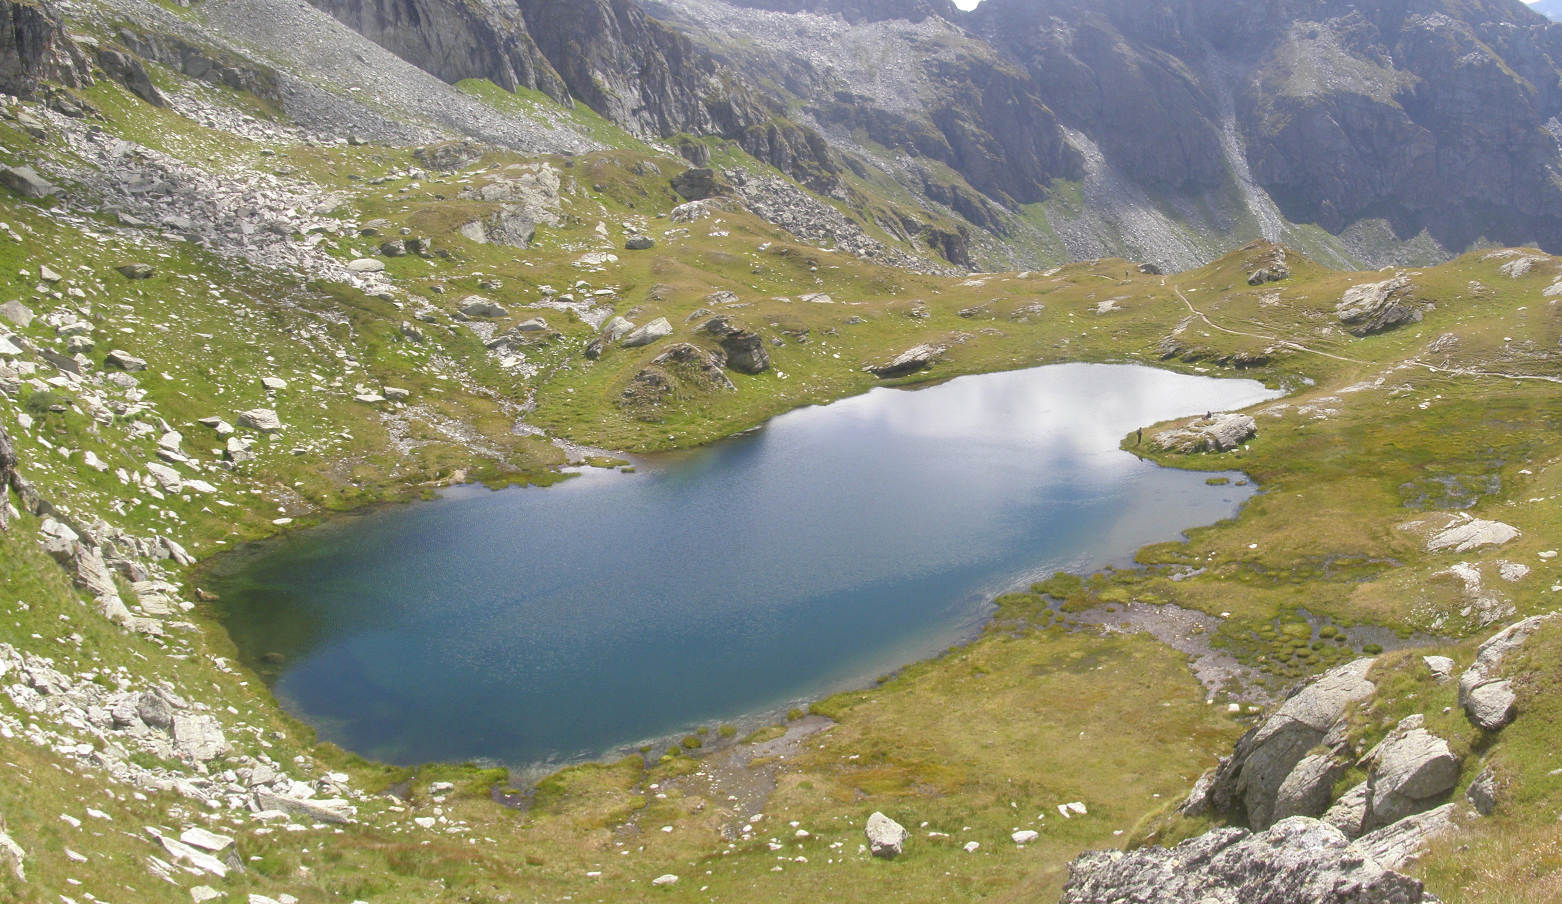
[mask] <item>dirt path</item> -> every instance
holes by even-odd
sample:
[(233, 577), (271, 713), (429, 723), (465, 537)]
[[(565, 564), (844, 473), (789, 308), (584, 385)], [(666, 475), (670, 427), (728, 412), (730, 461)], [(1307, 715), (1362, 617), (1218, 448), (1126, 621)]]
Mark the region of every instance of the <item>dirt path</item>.
[[(1327, 352), (1271, 335), (1235, 330), (1219, 325), (1192, 304), (1177, 285), (1171, 284), (1171, 288), (1192, 315), (1202, 321), (1210, 328), (1226, 334), (1263, 340), (1279, 347), (1366, 367), (1383, 366), (1378, 363)], [(1417, 367), (1435, 373), (1453, 376), (1471, 376), (1530, 381), (1539, 381), (1562, 385), (1562, 378), (1544, 375), (1511, 373), (1463, 368), (1449, 368), (1431, 364), (1412, 357), (1404, 362), (1402, 366)], [(1162, 285), (1169, 285), (1163, 279)]]

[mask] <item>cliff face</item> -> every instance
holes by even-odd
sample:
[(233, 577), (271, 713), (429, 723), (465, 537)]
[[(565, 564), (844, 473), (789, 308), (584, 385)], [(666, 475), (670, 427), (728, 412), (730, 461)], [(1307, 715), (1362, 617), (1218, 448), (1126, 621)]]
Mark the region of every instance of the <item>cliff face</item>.
[(1116, 167), (1151, 189), (1208, 190), (1224, 181), (1223, 133), (1239, 140), (1254, 178), (1288, 219), (1338, 232), (1365, 218), (1384, 218), (1401, 237), (1425, 230), (1452, 251), (1482, 237), (1505, 242), (1538, 241), (1552, 250), (1562, 247), (1556, 126), (1562, 77), (1562, 31), (1516, 1), (1359, 3), (1307, 0), (1231, 3), (1212, 0), (1103, 0), (988, 0), (967, 20), (970, 27), (1024, 66), (1061, 119), (1090, 135)]
[(521, 87), (538, 90), (565, 104), (577, 99), (640, 138), (660, 138), (683, 132), (716, 135), (738, 141), (746, 150), (818, 191), (835, 191), (837, 168), (824, 142), (800, 127), (780, 120), (741, 79), (721, 67), (686, 38), (653, 19), (631, 0), (522, 0), (467, 3), (460, 0), (310, 0), (315, 6), (414, 65), (448, 82), (483, 77), (508, 90)]
[(561, 79), (533, 41), (518, 9), (499, 6), (482, 8), (456, 0), (310, 0), (316, 6), (403, 59), (452, 84), (466, 78), (486, 78), (508, 91), (521, 87), (541, 91), (561, 103), (570, 103), (569, 93)]
[[(1325, 239), (1324, 258), (1378, 264), (1396, 259), (1411, 239), (1449, 254), (1482, 239), (1562, 250), (1562, 123), (1562, 29), (1514, 0), (1387, 0), (1366, 4), (1336, 0), (988, 0), (969, 14), (943, 0), (436, 0), (311, 0), (347, 24), (444, 80), (478, 77), (581, 101), (635, 134), (649, 138), (688, 133), (727, 137), (815, 190), (844, 198), (842, 167), (899, 183), (917, 202), (975, 228), (978, 246), (1007, 248), (1008, 261), (1023, 264), (1044, 235), (1028, 226), (1043, 217), (1068, 256), (1122, 253), (1181, 268), (1256, 236), (1295, 240), (1294, 224), (1314, 224), (1341, 239)], [(1084, 200), (1058, 202), (1059, 182), (1077, 184)], [(1351, 243), (1363, 231), (1387, 238), (1366, 252)]]
[(0, 0), (0, 91), (20, 97), (31, 97), (41, 84), (47, 81), (76, 87), (91, 83), (90, 66), (80, 50), (70, 40), (57, 16), (47, 7), (31, 3)]

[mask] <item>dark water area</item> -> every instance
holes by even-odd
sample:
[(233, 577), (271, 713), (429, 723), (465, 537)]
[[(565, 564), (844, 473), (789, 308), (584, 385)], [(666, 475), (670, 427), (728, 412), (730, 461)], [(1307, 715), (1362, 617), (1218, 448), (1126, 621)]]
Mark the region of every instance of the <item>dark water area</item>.
[(246, 660), (274, 674), (273, 690), (286, 708), (350, 751), (394, 763), (483, 759), (521, 767), (567, 763), (864, 683), (972, 635), (987, 618), (992, 595), (1060, 570), (1083, 571), (1127, 562), (1136, 548), (1233, 515), (1253, 489), (1206, 484), (1207, 474), (1159, 468), (1117, 448), (1122, 437), (1138, 426), (1189, 414), (1240, 408), (1275, 395), (1254, 381), (1194, 377), (1134, 366), (1070, 364), (957, 379), (917, 391), (886, 389), (781, 416), (756, 431), (701, 449), (637, 462), (636, 473), (588, 469), (578, 477), (547, 488), (454, 488), (437, 499), (351, 515), (225, 556), (212, 570), (227, 628)]

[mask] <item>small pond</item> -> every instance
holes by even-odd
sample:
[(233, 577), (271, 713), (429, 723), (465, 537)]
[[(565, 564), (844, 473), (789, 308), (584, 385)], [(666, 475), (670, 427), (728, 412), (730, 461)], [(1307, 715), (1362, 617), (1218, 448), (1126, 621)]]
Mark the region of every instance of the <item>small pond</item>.
[(225, 624), (247, 661), (267, 671), (282, 705), (346, 749), (393, 763), (479, 759), (523, 767), (555, 765), (783, 708), (796, 701), (856, 685), (945, 648), (980, 629), (994, 594), (1058, 570), (1087, 570), (1128, 561), (1135, 549), (1234, 514), (1252, 488), (1206, 483), (1207, 474), (1159, 468), (1117, 448), (1122, 437), (1140, 425), (1194, 413), (1241, 408), (1275, 395), (1256, 382), (1195, 377), (1135, 366), (1072, 364), (961, 378), (914, 391), (886, 389), (777, 417), (763, 428), (702, 449), (638, 461), (635, 473), (592, 469), (549, 488), (454, 488), (432, 501), (378, 508), (231, 553), (213, 565)]

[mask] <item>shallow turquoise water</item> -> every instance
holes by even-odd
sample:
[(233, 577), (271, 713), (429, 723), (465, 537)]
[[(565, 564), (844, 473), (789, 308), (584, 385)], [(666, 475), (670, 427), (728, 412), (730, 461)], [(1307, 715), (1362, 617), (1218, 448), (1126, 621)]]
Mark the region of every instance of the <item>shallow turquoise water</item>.
[(434, 501), (378, 509), (250, 548), (217, 564), (215, 576), (227, 627), (248, 661), (281, 653), (273, 689), (287, 708), (348, 749), (394, 763), (481, 758), (520, 766), (576, 760), (859, 684), (969, 636), (985, 619), (992, 594), (1058, 570), (1084, 570), (1127, 561), (1136, 548), (1233, 514), (1251, 489), (1206, 485), (1206, 474), (1156, 468), (1117, 448), (1120, 438), (1140, 425), (1197, 412), (1240, 408), (1274, 395), (1255, 382), (1194, 377), (1132, 366), (1073, 364), (962, 378), (914, 392), (887, 389), (778, 417), (762, 429), (704, 449), (640, 462), (636, 474), (594, 470), (550, 488), (455, 488)]

